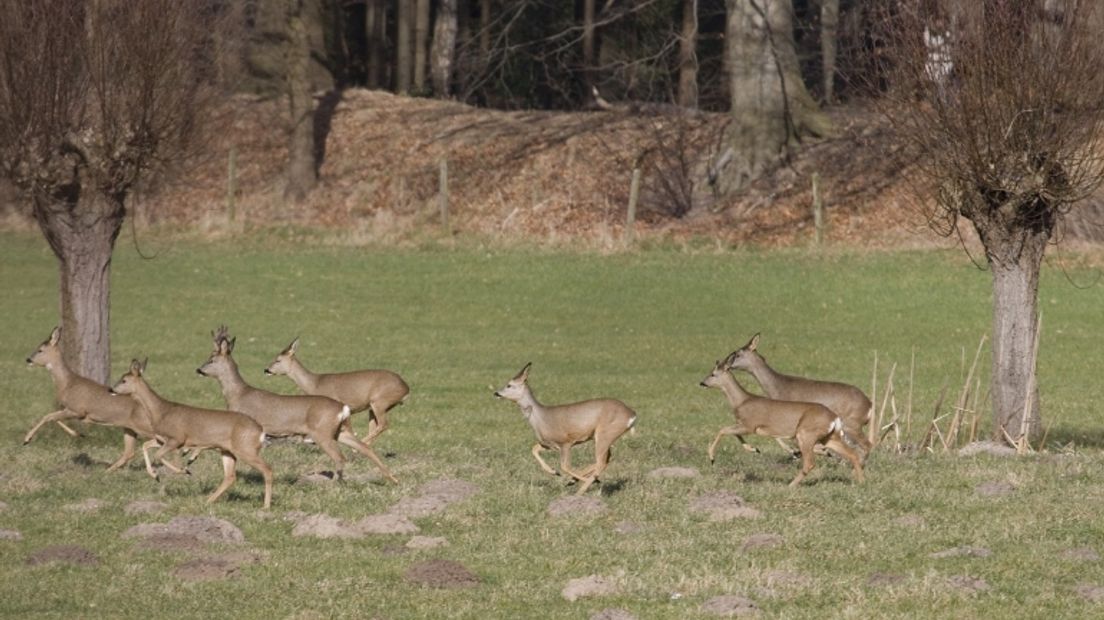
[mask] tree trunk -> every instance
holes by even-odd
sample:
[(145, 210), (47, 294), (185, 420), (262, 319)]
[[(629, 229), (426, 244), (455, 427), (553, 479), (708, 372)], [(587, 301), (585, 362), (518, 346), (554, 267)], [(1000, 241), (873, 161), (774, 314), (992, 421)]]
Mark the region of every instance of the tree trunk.
[(697, 82), (698, 64), (696, 52), (698, 29), (697, 0), (683, 0), (682, 9), (682, 22), (679, 52), (679, 84), (678, 97), (680, 106), (691, 109), (698, 108), (698, 86)]
[(789, 145), (809, 136), (821, 136), (829, 133), (830, 123), (811, 97), (801, 80), (793, 36), (791, 0), (726, 0), (727, 17), (726, 38), (726, 67), (729, 73), (732, 123), (728, 132), (727, 142), (732, 155), (725, 169), (718, 170), (718, 190), (722, 193), (738, 191), (782, 159)]
[(1021, 437), (1025, 404), (1029, 398), (1028, 419), (1028, 438), (1036, 439), (1042, 430), (1038, 391), (1035, 382), (1034, 352), (1037, 322), (1037, 300), (1040, 268), (1049, 234), (1025, 231), (1004, 243), (995, 253), (989, 250), (993, 282), (993, 351), (991, 385), (994, 421), (994, 438), (999, 441), (1007, 441), (1005, 433), (1015, 441)]
[(481, 0), (480, 9), (480, 52), (481, 60), (485, 63), (489, 62), (491, 46), (491, 27), (492, 19), (491, 14), (492, 10), (491, 5), (491, 0)]
[(592, 73), (596, 64), (595, 19), (595, 0), (584, 0), (582, 44), (582, 58), (583, 78), (588, 97), (595, 82)]
[(287, 0), (288, 45), (287, 50), (287, 91), (289, 103), (289, 134), (287, 182), (285, 197), (294, 201), (302, 201), (317, 183), (317, 169), (315, 159), (313, 104), (309, 72), (310, 46), (302, 18), (302, 0)]
[(411, 90), (413, 64), (411, 55), (413, 50), (411, 44), (413, 21), (413, 0), (398, 0), (396, 23), (397, 30), (396, 39), (396, 75), (395, 88), (397, 93), (407, 95)]
[(823, 99), (826, 104), (834, 101), (834, 87), (837, 58), (839, 15), (839, 0), (821, 0), (821, 28), (820, 37), (822, 60)]
[(110, 269), (113, 247), (122, 225), (125, 209), (122, 197), (117, 200), (93, 194), (77, 197), (77, 204), (58, 205), (39, 202), (35, 205), (36, 220), (59, 262), (59, 309), (62, 331), (61, 347), (66, 364), (79, 374), (105, 385), (110, 379)]
[(365, 34), (367, 42), (367, 71), (366, 80), (368, 89), (378, 89), (383, 87), (384, 53), (386, 42), (386, 15), (383, 0), (365, 0)]
[(437, 98), (445, 99), (449, 97), (454, 61), (458, 25), (457, 20), (457, 0), (439, 0), (435, 24), (431, 57), (431, 75), (434, 93)]
[(417, 0), (415, 20), (414, 39), (414, 51), (413, 88), (414, 92), (420, 94), (425, 92), (426, 86), (427, 55), (429, 36), (430, 8), (429, 0)]

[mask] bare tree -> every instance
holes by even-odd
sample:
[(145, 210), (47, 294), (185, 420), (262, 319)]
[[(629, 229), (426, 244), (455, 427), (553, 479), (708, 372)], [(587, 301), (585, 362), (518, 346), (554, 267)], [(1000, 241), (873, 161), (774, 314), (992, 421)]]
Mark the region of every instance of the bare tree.
[(679, 44), (679, 67), (678, 100), (679, 105), (686, 108), (696, 108), (698, 104), (698, 86), (697, 82), (698, 62), (696, 49), (698, 34), (698, 0), (682, 0), (682, 23)]
[(839, 26), (840, 0), (820, 0), (821, 4), (820, 17), (820, 37), (823, 101), (830, 104), (835, 98), (835, 81), (837, 66), (838, 34)]
[(726, 0), (727, 13), (726, 54), (733, 121), (729, 132), (727, 166), (718, 172), (717, 185), (722, 193), (739, 190), (782, 159), (790, 145), (806, 137), (824, 135), (830, 128), (829, 122), (813, 100), (801, 79), (793, 37), (793, 8), (791, 0)]
[(414, 45), (413, 90), (419, 94), (424, 93), (426, 89), (427, 61), (427, 56), (429, 40), (430, 20), (430, 0), (416, 0), (414, 28)]
[(208, 5), (167, 0), (124, 1), (40, 0), (0, 0), (0, 172), (29, 198), (37, 222), (59, 262), (60, 307), (65, 362), (82, 375), (106, 383), (110, 372), (109, 318), (110, 266), (114, 243), (126, 212), (126, 199), (138, 182), (153, 181), (160, 171), (192, 154), (200, 118), (211, 102), (208, 77), (214, 72), (207, 46), (211, 41), (214, 12)]
[(458, 25), (457, 0), (439, 0), (435, 19), (433, 40), (431, 54), (431, 79), (435, 96), (443, 99), (449, 97), (456, 46)]
[(924, 178), (937, 191), (928, 213), (933, 227), (944, 234), (956, 234), (959, 217), (968, 220), (979, 235), (993, 279), (993, 353), (991, 387), (996, 438), (1015, 441), (1038, 434), (1041, 423), (1033, 353), (1036, 346), (1037, 294), (1041, 261), (1061, 216), (1104, 181), (1104, 43), (1099, 34), (1101, 7), (1096, 0), (1027, 1), (1023, 0), (990, 0), (966, 6), (957, 2), (906, 0), (887, 8), (884, 15), (886, 49), (884, 71), (891, 78), (886, 108)]
[(285, 0), (288, 38), (286, 46), (286, 90), (289, 104), (288, 151), (288, 164), (285, 197), (295, 201), (302, 201), (317, 184), (318, 178), (315, 158), (314, 109), (309, 72), (310, 46), (302, 14), (304, 0)]
[(595, 0), (583, 0), (582, 35), (582, 70), (585, 88), (586, 92), (590, 92), (594, 82), (592, 73), (595, 68), (597, 60), (595, 29)]
[(384, 68), (386, 43), (386, 28), (387, 20), (384, 0), (365, 0), (365, 33), (367, 49), (367, 56), (366, 63), (367, 67), (366, 84), (369, 89), (378, 89), (384, 87)]
[(412, 56), (413, 50), (412, 41), (414, 14), (413, 0), (397, 0), (396, 34), (395, 73), (396, 77), (395, 90), (398, 94), (408, 94), (412, 86), (414, 61)]

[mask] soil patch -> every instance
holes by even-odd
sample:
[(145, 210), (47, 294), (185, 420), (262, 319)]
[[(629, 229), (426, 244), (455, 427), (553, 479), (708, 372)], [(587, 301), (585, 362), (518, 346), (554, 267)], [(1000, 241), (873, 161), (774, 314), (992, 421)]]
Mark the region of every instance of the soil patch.
[(7, 510), (9, 506), (6, 502), (0, 501), (0, 512), (3, 512)]
[(292, 531), (292, 535), (296, 537), (311, 536), (319, 538), (360, 538), (365, 534), (357, 527), (334, 517), (323, 514), (315, 514), (299, 519)]
[(614, 531), (619, 534), (629, 535), (630, 534), (635, 534), (643, 532), (646, 528), (639, 524), (628, 521), (622, 521), (614, 526)]
[(402, 499), (389, 509), (388, 513), (409, 518), (422, 518), (442, 512), (453, 504), (463, 501), (476, 494), (480, 490), (477, 485), (463, 480), (453, 479), (438, 479), (424, 484), (416, 490), (414, 495)]
[(730, 617), (757, 614), (760, 610), (755, 602), (745, 597), (734, 595), (725, 595), (711, 598), (701, 605), (701, 611), (707, 614), (724, 617)]
[(261, 556), (251, 553), (237, 553), (233, 554), (215, 555), (192, 559), (181, 563), (173, 571), (173, 575), (180, 579), (187, 581), (206, 581), (228, 579), (238, 575), (242, 566), (252, 564), (258, 564), (261, 560)]
[(1080, 584), (1073, 589), (1075, 593), (1082, 598), (1090, 602), (1097, 603), (1104, 602), (1104, 587), (1091, 584)]
[(89, 498), (81, 502), (64, 505), (63, 508), (68, 511), (86, 513), (91, 513), (96, 512), (103, 508), (106, 504), (101, 500), (94, 498)]
[(969, 557), (986, 558), (991, 556), (992, 552), (988, 548), (975, 546), (959, 546), (930, 554), (930, 557), (938, 559), (956, 557)]
[(454, 561), (446, 560), (433, 560), (412, 565), (404, 574), (404, 579), (409, 582), (433, 588), (469, 588), (479, 585), (480, 581), (479, 577), (462, 564)]
[(363, 534), (410, 534), (418, 532), (419, 528), (405, 516), (388, 513), (368, 516), (355, 523), (355, 527)]
[(624, 609), (618, 608), (607, 608), (595, 613), (590, 616), (590, 620), (637, 620), (636, 616)]
[(1091, 547), (1080, 547), (1067, 550), (1061, 553), (1062, 559), (1072, 561), (1095, 562), (1101, 559), (1100, 555)]
[(870, 575), (867, 581), (867, 585), (874, 587), (887, 587), (896, 585), (901, 583), (905, 580), (905, 576), (895, 573), (875, 572)]
[(948, 587), (965, 594), (974, 594), (986, 591), (990, 589), (989, 584), (983, 579), (966, 575), (951, 576), (947, 578), (946, 583)]
[(195, 517), (181, 516), (174, 518), (167, 523), (146, 523), (131, 527), (122, 534), (122, 538), (134, 538), (145, 539), (148, 547), (150, 543), (168, 544), (174, 548), (202, 546), (208, 544), (240, 544), (246, 542), (241, 530), (228, 521), (211, 517)]
[(759, 533), (751, 535), (744, 539), (741, 545), (741, 551), (746, 552), (761, 549), (769, 549), (779, 547), (783, 545), (785, 540), (781, 535), (770, 533)]
[(83, 547), (75, 545), (55, 545), (43, 548), (29, 555), (26, 560), (27, 565), (33, 566), (55, 562), (64, 563), (80, 566), (98, 566), (99, 558), (91, 551)]
[(147, 500), (132, 501), (123, 508), (126, 515), (152, 515), (159, 514), (169, 508), (168, 505), (162, 502)]
[(975, 456), (981, 454), (985, 454), (998, 457), (1011, 457), (1016, 455), (1016, 449), (998, 442), (988, 441), (980, 441), (968, 444), (957, 451), (960, 456)]
[(727, 521), (738, 518), (757, 518), (761, 516), (761, 512), (747, 504), (741, 497), (730, 491), (719, 491), (699, 496), (691, 501), (689, 507), (690, 511), (696, 513), (703, 513), (707, 515), (710, 521), (718, 522)]
[(608, 509), (606, 505), (600, 498), (587, 496), (576, 496), (572, 495), (558, 498), (554, 500), (548, 505), (547, 512), (552, 517), (588, 517), (595, 516), (605, 513)]
[(16, 530), (4, 529), (0, 529), (0, 540), (18, 541), (22, 539), (22, 533)]
[(695, 468), (681, 467), (663, 467), (651, 471), (647, 476), (651, 479), (689, 479), (701, 477), (699, 470)]
[(926, 522), (923, 517), (915, 514), (907, 514), (901, 516), (894, 520), (895, 523), (900, 526), (912, 529), (922, 529), (926, 527)]
[(561, 595), (568, 601), (573, 602), (581, 598), (615, 595), (620, 591), (615, 578), (599, 575), (590, 575), (582, 578), (571, 579), (561, 591)]
[(406, 548), (418, 550), (431, 549), (443, 546), (447, 546), (448, 542), (446, 538), (442, 537), (414, 536), (405, 544)]
[(1008, 495), (1015, 491), (1015, 486), (1006, 481), (987, 481), (975, 487), (975, 492), (979, 495), (985, 497), (998, 497)]

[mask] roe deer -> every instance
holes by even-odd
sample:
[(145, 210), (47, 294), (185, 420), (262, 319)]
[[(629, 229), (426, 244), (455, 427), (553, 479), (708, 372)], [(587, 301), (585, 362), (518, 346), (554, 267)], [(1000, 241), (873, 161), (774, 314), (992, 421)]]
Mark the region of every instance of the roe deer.
[(730, 355), (732, 368), (743, 370), (753, 375), (769, 398), (781, 400), (817, 403), (823, 405), (841, 417), (848, 439), (853, 439), (862, 450), (864, 461), (872, 447), (862, 429), (869, 421), (872, 409), (872, 403), (859, 388), (843, 383), (816, 380), (779, 373), (772, 369), (757, 351), (760, 334), (755, 334), (747, 344)]
[(844, 428), (841, 418), (825, 406), (815, 403), (774, 400), (753, 395), (745, 391), (730, 373), (734, 353), (725, 360), (716, 363), (712, 371), (699, 383), (703, 387), (717, 387), (725, 394), (736, 420), (736, 426), (721, 428), (707, 450), (710, 462), (714, 463), (716, 446), (724, 435), (735, 435), (745, 449), (758, 452), (744, 441), (743, 435), (754, 434), (777, 438), (796, 438), (802, 460), (801, 470), (790, 483), (791, 487), (798, 485), (814, 467), (814, 445), (821, 444), (843, 456), (853, 464), (855, 478), (859, 483), (864, 480), (862, 465), (858, 456), (846, 443), (843, 436)]
[(342, 477), (345, 459), (340, 449), (339, 442), (352, 447), (372, 460), (389, 481), (399, 482), (373, 450), (354, 435), (346, 426), (350, 413), (350, 407), (328, 397), (304, 395), (282, 395), (252, 387), (244, 381), (232, 356), (235, 340), (229, 337), (226, 327), (220, 327), (218, 332), (212, 332), (215, 347), (208, 360), (196, 370), (198, 374), (217, 379), (229, 408), (243, 412), (261, 424), (267, 435), (273, 437), (292, 436), (309, 437), (334, 461), (336, 479)]
[[(524, 368), (501, 389), (494, 392), (494, 396), (516, 402), (536, 433), (537, 441), (531, 451), (543, 471), (552, 475), (560, 475), (543, 460), (540, 454), (542, 450), (557, 449), (560, 454), (560, 467), (563, 472), (582, 483), (576, 494), (581, 495), (596, 481), (606, 468), (611, 457), (611, 445), (622, 435), (633, 427), (637, 418), (636, 413), (622, 402), (614, 399), (599, 399), (554, 406), (544, 406), (537, 401), (527, 383), (531, 363), (527, 363)], [(570, 451), (573, 445), (584, 443), (593, 439), (595, 443), (596, 463), (579, 472), (572, 470), (570, 462)]]
[[(263, 371), (267, 375), (287, 375), (305, 394), (325, 396), (348, 405), (353, 413), (369, 410), (369, 432), (363, 441), (369, 445), (388, 428), (387, 414), (390, 409), (404, 402), (409, 393), (409, 387), (399, 375), (388, 370), (376, 369), (327, 374), (312, 373), (296, 357), (299, 341), (298, 337)], [(351, 425), (347, 424), (346, 429), (351, 433)]]
[[(128, 464), (136, 456), (137, 437), (152, 438), (153, 432), (147, 417), (141, 410), (141, 405), (130, 399), (120, 399), (112, 396), (108, 387), (72, 372), (65, 363), (59, 345), (61, 327), (55, 327), (50, 336), (26, 359), (29, 364), (45, 367), (50, 373), (55, 385), (58, 401), (63, 408), (44, 416), (30, 429), (23, 441), (24, 445), (30, 443), (42, 426), (50, 422), (56, 422), (72, 435), (77, 434), (63, 424), (62, 420), (77, 419), (97, 424), (122, 428), (124, 435), (124, 449), (122, 455), (108, 467), (106, 471), (113, 471)], [(165, 465), (179, 474), (185, 470), (166, 460)], [(147, 459), (147, 471), (152, 470)]]
[(151, 428), (164, 443), (153, 458), (159, 460), (170, 450), (192, 447), (218, 449), (222, 454), (224, 480), (207, 499), (208, 503), (215, 502), (236, 480), (235, 462), (240, 459), (259, 471), (264, 479), (264, 509), (270, 508), (273, 482), (273, 471), (260, 455), (265, 436), (262, 426), (242, 413), (234, 411), (219, 411), (189, 406), (165, 400), (152, 390), (144, 378), (146, 363), (133, 360), (129, 369), (111, 389), (112, 393), (126, 395), (140, 403), (150, 418)]

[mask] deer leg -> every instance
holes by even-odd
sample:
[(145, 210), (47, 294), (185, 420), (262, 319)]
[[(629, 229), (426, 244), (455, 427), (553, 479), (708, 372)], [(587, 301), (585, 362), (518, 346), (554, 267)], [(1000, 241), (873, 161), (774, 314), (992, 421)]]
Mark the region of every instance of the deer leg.
[(543, 471), (553, 476), (559, 476), (560, 473), (551, 468), (544, 460), (541, 456), (541, 452), (547, 449), (539, 442), (533, 445), (531, 452), (534, 457)]
[(224, 475), (223, 481), (215, 491), (207, 498), (206, 503), (212, 503), (215, 501), (232, 485), (236, 478), (236, 472), (235, 470), (236, 460), (235, 456), (227, 452), (223, 452), (222, 459), (223, 463)]
[(575, 480), (583, 481), (586, 477), (585, 475), (574, 471), (571, 467), (571, 445), (559, 445), (560, 457), (560, 468), (562, 472), (570, 476)]
[(713, 464), (715, 460), (715, 450), (722, 437), (726, 435), (734, 435), (739, 441), (744, 448), (746, 450), (758, 453), (758, 449), (747, 444), (742, 435), (747, 433), (747, 429), (742, 426), (723, 427), (717, 434), (711, 443), (707, 451), (710, 463)]
[(607, 466), (611, 456), (611, 447), (612, 441), (608, 441), (600, 437), (596, 437), (595, 444), (596, 461), (590, 473), (576, 492), (576, 495), (582, 495), (599, 477), (604, 471)]
[(837, 433), (833, 433), (825, 443), (826, 447), (838, 453), (852, 463), (855, 480), (861, 484), (864, 480), (864, 474), (861, 459), (845, 442), (843, 438)]
[(160, 445), (160, 442), (156, 439), (151, 439), (143, 443), (142, 448), (142, 452), (146, 470), (149, 475), (155, 480), (159, 480), (158, 475), (154, 469), (150, 458), (148, 452), (150, 448)]
[(845, 444), (849, 439), (856, 443), (862, 454), (861, 459), (864, 464), (873, 448), (873, 444), (869, 440), (863, 431), (861, 424), (850, 423), (844, 420), (843, 431), (847, 436), (843, 440)]
[(338, 441), (355, 449), (369, 458), (389, 481), (398, 484), (398, 479), (396, 478), (370, 446), (360, 440), (350, 432), (343, 430), (339, 432)]
[(797, 475), (788, 486), (794, 487), (801, 483), (806, 476), (815, 467), (815, 460), (813, 448), (817, 441), (817, 438), (808, 432), (799, 431), (797, 435), (797, 440), (802, 458), (802, 466)]
[(61, 422), (62, 420), (75, 419), (82, 417), (81, 415), (66, 408), (64, 408), (43, 416), (30, 430), (25, 437), (23, 443), (25, 445), (31, 441), (42, 426), (50, 422), (56, 422), (68, 433), (73, 436), (78, 436), (80, 435)]
[(241, 460), (245, 462), (260, 472), (264, 480), (264, 497), (263, 508), (266, 509), (270, 508), (272, 495), (273, 483), (273, 472), (271, 468), (263, 459), (259, 454), (254, 452), (247, 454), (244, 453), (240, 455)]
[(333, 438), (322, 433), (317, 433), (311, 436), (317, 445), (330, 457), (334, 464), (335, 472), (335, 479), (339, 480), (343, 479), (343, 469), (345, 461), (344, 455), (341, 453), (338, 441)]
[(113, 471), (127, 464), (135, 455), (137, 442), (137, 438), (133, 431), (128, 430), (124, 430), (124, 450), (121, 456), (107, 468), (107, 472)]
[(59, 420), (55, 422), (62, 430), (68, 434), (73, 437), (79, 437), (83, 435), (80, 432), (75, 430), (66, 424), (62, 421)]
[[(368, 410), (370, 412), (369, 427), (369, 433), (363, 442), (369, 445), (381, 434), (387, 429), (389, 425), (385, 411), (381, 407), (381, 410), (377, 412), (375, 408), (370, 406)], [(373, 427), (371, 423), (374, 420), (377, 424)]]

